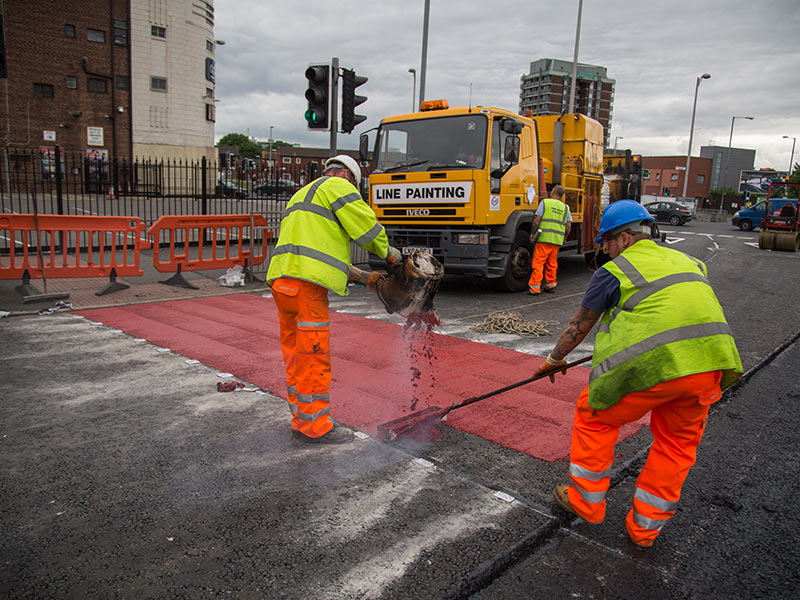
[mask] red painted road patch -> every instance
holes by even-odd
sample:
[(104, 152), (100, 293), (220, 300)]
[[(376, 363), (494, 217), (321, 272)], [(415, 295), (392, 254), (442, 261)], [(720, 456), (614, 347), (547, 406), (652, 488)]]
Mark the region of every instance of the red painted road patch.
[[(404, 329), (393, 323), (331, 312), (332, 390), (332, 416), (342, 423), (375, 435), (378, 425), (432, 406), (444, 407), (530, 377), (544, 359), (514, 351), (439, 334)], [(284, 367), (280, 350), (277, 312), (272, 299), (250, 293), (77, 311), (82, 316), (139, 337), (257, 385), (275, 395), (285, 399)], [(568, 456), (574, 403), (588, 379), (589, 368), (575, 367), (564, 376), (558, 375), (555, 385), (545, 379), (448, 413), (447, 425), (549, 462)], [(621, 429), (620, 439), (625, 439), (647, 424), (647, 418)]]

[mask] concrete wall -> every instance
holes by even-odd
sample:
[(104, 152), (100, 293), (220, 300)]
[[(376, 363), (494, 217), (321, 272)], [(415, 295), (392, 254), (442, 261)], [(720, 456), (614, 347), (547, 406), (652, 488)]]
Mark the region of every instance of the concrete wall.
[[(214, 106), (213, 97), (214, 83), (206, 78), (207, 60), (214, 60), (213, 2), (208, 0), (131, 0), (131, 36), (133, 41), (131, 63), (132, 76), (134, 156), (165, 157), (176, 156), (176, 148), (180, 148), (181, 156), (192, 159), (205, 155), (211, 160), (214, 156), (214, 122), (206, 118), (207, 105)], [(167, 91), (152, 90), (151, 77), (161, 77), (167, 80)], [(164, 38), (152, 34), (153, 25), (166, 29)]]

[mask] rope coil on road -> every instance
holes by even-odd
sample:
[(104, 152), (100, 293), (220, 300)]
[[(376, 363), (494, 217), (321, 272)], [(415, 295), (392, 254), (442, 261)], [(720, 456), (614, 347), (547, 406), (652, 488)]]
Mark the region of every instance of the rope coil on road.
[(489, 333), (510, 333), (523, 336), (538, 337), (551, 334), (545, 327), (558, 323), (541, 320), (526, 320), (518, 312), (497, 312), (491, 314), (484, 319), (484, 321), (472, 327), (474, 331)]

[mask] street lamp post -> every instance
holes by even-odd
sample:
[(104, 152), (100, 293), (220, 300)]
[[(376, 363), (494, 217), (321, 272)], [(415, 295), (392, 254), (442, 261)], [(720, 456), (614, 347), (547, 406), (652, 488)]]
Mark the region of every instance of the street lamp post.
[(273, 152), (273, 147), (274, 143), (273, 134), (273, 130), (274, 126), (270, 126), (270, 130), (268, 142), (270, 144), (269, 149), (269, 179), (271, 179), (273, 170), (273, 158), (272, 160)]
[(583, 0), (579, 0), (577, 21), (576, 30), (574, 52), (572, 68), (572, 76), (570, 89), (568, 113), (573, 114), (575, 111), (575, 102), (577, 79), (577, 68), (579, 48), (581, 21)]
[(798, 138), (794, 137), (785, 135), (782, 137), (785, 139), (792, 139), (793, 141), (789, 167), (788, 176), (791, 177), (794, 165), (793, 161), (793, 157), (794, 153), (796, 140)]
[(689, 185), (689, 165), (692, 159), (692, 139), (694, 136), (694, 114), (697, 109), (697, 91), (700, 87), (700, 82), (704, 79), (711, 79), (711, 73), (704, 73), (697, 78), (697, 83), (694, 84), (694, 102), (692, 105), (692, 123), (689, 127), (689, 148), (686, 152), (686, 171), (683, 175), (683, 191), (682, 198), (686, 198), (686, 189)]
[(730, 155), (731, 150), (732, 138), (735, 120), (737, 118), (751, 120), (755, 117), (749, 116), (742, 117), (733, 116), (731, 122), (731, 126), (729, 139), (729, 143), (727, 152), (722, 184), (722, 193), (721, 197), (720, 210), (723, 210), (724, 206), (725, 192), (727, 179), (727, 175)]
[(620, 139), (624, 139), (623, 136), (615, 136), (614, 149), (616, 152), (617, 148), (618, 140)]
[(412, 73), (413, 77), (412, 98), (412, 112), (416, 112), (417, 109), (415, 101), (416, 95), (416, 69), (412, 67), (408, 69), (408, 73)]
[(690, 128), (690, 133), (686, 164), (682, 197), (685, 198), (687, 194), (687, 190), (689, 177), (689, 173), (691, 154), (695, 116), (698, 93), (699, 86), (702, 80), (711, 78), (710, 73), (705, 73), (697, 77)]

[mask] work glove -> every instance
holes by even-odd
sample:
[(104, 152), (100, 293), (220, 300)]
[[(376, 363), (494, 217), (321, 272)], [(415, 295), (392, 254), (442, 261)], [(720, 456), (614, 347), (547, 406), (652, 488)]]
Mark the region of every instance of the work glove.
[(560, 369), (563, 375), (566, 373), (566, 369), (562, 368), (567, 365), (567, 361), (564, 359), (557, 360), (552, 358), (551, 354), (548, 354), (544, 363), (534, 372), (533, 377), (544, 375), (550, 373), (549, 378), (552, 384), (555, 382), (555, 375)]
[(377, 292), (379, 288), (383, 283), (385, 279), (384, 275), (378, 272), (374, 271), (368, 274), (366, 286), (370, 289)]
[(348, 280), (366, 286), (373, 291), (377, 291), (378, 287), (382, 283), (385, 278), (381, 273), (375, 271), (371, 272), (365, 271), (354, 266), (351, 266), (349, 273)]
[(399, 250), (391, 246), (388, 247), (387, 255), (385, 260), (387, 265), (387, 270), (391, 275), (398, 269), (402, 263), (404, 257)]

